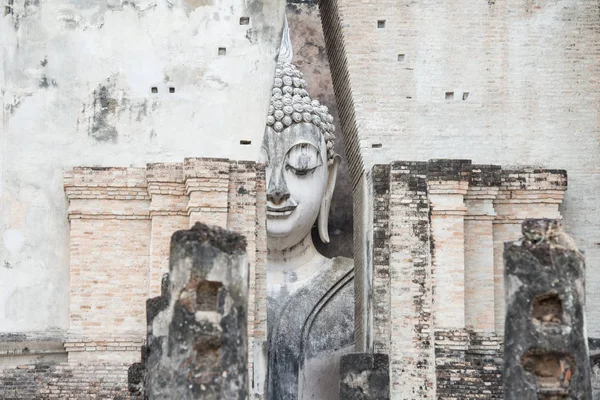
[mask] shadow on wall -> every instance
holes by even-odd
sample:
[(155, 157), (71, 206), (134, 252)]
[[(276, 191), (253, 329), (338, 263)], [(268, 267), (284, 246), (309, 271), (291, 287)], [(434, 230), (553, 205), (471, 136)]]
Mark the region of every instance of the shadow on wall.
[(342, 136), (332, 83), (321, 23), (321, 19), (317, 2), (301, 2), (290, 0), (287, 6), (287, 15), (294, 54), (293, 62), (304, 75), (311, 97), (318, 100), (328, 107), (329, 111), (334, 118), (334, 124), (336, 128), (336, 136), (335, 151), (341, 156), (342, 161), (338, 170), (338, 175), (329, 218), (329, 224), (330, 244), (325, 244), (320, 241), (317, 229), (314, 227), (312, 233), (313, 240), (319, 252), (328, 257), (340, 256), (353, 258), (353, 227), (352, 192), (344, 144)]

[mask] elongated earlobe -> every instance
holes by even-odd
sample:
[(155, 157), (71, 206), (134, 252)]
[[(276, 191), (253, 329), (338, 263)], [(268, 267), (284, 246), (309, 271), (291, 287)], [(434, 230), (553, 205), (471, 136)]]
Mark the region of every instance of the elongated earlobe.
[(323, 243), (329, 243), (330, 241), (328, 230), (328, 218), (330, 210), (332, 196), (333, 194), (337, 177), (337, 170), (341, 159), (339, 155), (335, 155), (333, 162), (328, 168), (328, 182), (326, 191), (321, 202), (320, 210), (318, 218), (318, 229), (320, 238)]

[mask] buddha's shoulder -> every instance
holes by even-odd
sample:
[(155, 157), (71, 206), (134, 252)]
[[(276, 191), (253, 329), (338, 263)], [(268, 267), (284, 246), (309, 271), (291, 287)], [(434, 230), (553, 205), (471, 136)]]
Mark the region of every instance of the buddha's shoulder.
[(353, 274), (354, 266), (354, 260), (350, 258), (344, 257), (334, 257), (330, 259), (331, 265), (330, 269), (338, 273), (348, 274), (349, 273)]

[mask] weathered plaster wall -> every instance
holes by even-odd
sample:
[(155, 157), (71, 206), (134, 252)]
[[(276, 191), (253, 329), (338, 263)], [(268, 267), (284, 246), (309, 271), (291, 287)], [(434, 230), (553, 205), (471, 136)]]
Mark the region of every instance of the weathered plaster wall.
[(222, 157), (253, 160), (257, 158), (265, 123), (276, 57), (279, 45), (285, 4), (276, 0), (235, 0), (228, 2), (205, 0), (103, 0), (17, 0), (6, 2), (0, 21), (0, 84), (2, 108), (0, 139), (0, 332), (35, 331), (68, 328), (69, 275), (67, 207), (62, 183), (63, 171), (74, 166), (144, 166), (148, 162), (179, 161), (187, 156)]
[[(477, 1), (462, 0), (442, 3), (438, 1), (381, 0), (368, 2), (349, 0), (324, 0), (319, 3), (324, 19), (331, 27), (329, 55), (335, 82), (339, 82), (337, 101), (342, 118), (348, 118), (344, 134), (351, 171), (356, 157), (361, 153), (367, 172), (373, 164), (402, 159), (423, 160), (430, 158), (467, 158), (479, 163), (497, 163), (507, 167), (529, 165), (568, 170), (569, 186), (562, 210), (567, 229), (586, 253), (588, 265), (600, 263), (600, 211), (597, 206), (600, 195), (600, 138), (599, 125), (600, 83), (597, 79), (600, 67), (599, 0), (517, 1)], [(589, 268), (587, 273), (588, 301), (588, 328), (591, 336), (600, 337), (600, 270)], [(345, 57), (331, 57), (342, 50)]]

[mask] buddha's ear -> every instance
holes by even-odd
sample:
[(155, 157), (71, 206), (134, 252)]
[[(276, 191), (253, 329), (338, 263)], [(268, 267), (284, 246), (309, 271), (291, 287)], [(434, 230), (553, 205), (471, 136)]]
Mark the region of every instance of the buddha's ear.
[(334, 191), (337, 175), (338, 166), (341, 160), (340, 156), (336, 154), (333, 159), (333, 163), (328, 166), (328, 179), (326, 191), (321, 202), (320, 210), (318, 218), (318, 229), (320, 238), (323, 243), (328, 243), (330, 242), (328, 230), (328, 218), (330, 210), (332, 196)]

